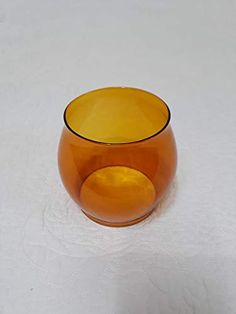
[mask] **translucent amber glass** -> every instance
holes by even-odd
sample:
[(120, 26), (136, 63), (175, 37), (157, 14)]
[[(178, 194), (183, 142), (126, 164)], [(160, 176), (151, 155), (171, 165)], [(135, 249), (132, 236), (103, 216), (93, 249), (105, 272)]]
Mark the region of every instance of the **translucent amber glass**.
[(73, 100), (67, 107), (64, 114), (65, 126), (60, 140), (58, 157), (60, 173), (64, 184), (71, 197), (77, 202), (88, 217), (99, 223), (111, 226), (123, 226), (135, 223), (143, 219), (150, 214), (167, 189), (174, 176), (176, 167), (176, 149), (174, 137), (169, 123), (170, 119), (170, 112), (166, 104), (158, 97), (148, 92), (133, 88), (112, 87), (91, 91)]

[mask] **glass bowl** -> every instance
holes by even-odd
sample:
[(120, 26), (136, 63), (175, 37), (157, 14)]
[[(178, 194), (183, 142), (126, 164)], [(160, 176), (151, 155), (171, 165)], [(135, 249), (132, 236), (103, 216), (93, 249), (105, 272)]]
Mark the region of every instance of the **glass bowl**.
[(89, 218), (98, 223), (110, 226), (127, 226), (141, 221), (151, 213), (167, 190), (175, 174), (177, 157), (175, 139), (170, 124), (170, 110), (162, 99), (149, 92), (140, 89), (125, 87), (109, 87), (88, 92), (74, 99), (66, 108), (64, 114), (65, 126), (62, 133), (59, 145), (58, 160), (60, 174), (65, 187), (72, 198)]

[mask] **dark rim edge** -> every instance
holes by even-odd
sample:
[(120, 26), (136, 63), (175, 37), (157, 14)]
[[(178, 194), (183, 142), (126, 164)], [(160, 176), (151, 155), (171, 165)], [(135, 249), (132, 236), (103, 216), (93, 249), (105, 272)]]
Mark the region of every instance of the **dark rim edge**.
[[(107, 87), (95, 89), (82, 94), (72, 100), (66, 107), (64, 111), (63, 118), (65, 125), (69, 131), (70, 131), (75, 135), (80, 138), (86, 141), (88, 141), (95, 144), (106, 145), (121, 145), (134, 144), (146, 141), (155, 137), (161, 133), (166, 129), (170, 122), (171, 118), (171, 113), (169, 108), (167, 104), (163, 99), (156, 95), (148, 91), (138, 88), (131, 87), (125, 86), (110, 86), (112, 87)], [(114, 88), (124, 88), (131, 89), (144, 92), (149, 94), (162, 101), (165, 106), (166, 106), (168, 114), (168, 116), (167, 120), (165, 124), (160, 130), (153, 134), (149, 136), (142, 139), (135, 141), (127, 142), (121, 143), (123, 142), (117, 143), (112, 143), (93, 140), (83, 136), (76, 132), (72, 129), (67, 121), (66, 116), (66, 114), (67, 110), (74, 101), (89, 93), (108, 89), (112, 89)]]

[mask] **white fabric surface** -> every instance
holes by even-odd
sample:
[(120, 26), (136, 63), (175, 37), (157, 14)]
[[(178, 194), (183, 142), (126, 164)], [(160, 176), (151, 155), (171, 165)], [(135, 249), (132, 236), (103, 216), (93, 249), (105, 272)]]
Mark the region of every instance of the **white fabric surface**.
[[(235, 314), (236, 310), (236, 98), (235, 88), (236, 72), (235, 0), (201, 1), (147, 0), (112, 1), (104, 0), (59, 1), (0, 0), (0, 188), (0, 314), (179, 314)], [(100, 87), (121, 85), (139, 87), (157, 94), (167, 101), (172, 111), (172, 125), (178, 145), (178, 169), (176, 179), (169, 194), (161, 205), (161, 210), (140, 224), (128, 228), (116, 229), (100, 226), (88, 220), (68, 196), (61, 183), (57, 168), (57, 146), (63, 125), (62, 118), (63, 111), (68, 102), (81, 93)]]

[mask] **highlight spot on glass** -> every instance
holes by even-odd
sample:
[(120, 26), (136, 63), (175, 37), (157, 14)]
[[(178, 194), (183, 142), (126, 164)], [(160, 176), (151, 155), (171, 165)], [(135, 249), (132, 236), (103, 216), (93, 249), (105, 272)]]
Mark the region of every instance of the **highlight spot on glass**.
[(81, 204), (85, 208), (96, 218), (111, 221), (115, 218), (118, 222), (123, 220), (125, 216), (128, 219), (135, 219), (147, 213), (147, 209), (152, 205), (155, 200), (156, 194), (155, 189), (151, 181), (140, 171), (130, 168), (122, 166), (110, 166), (98, 170), (89, 175), (82, 185), (80, 193)]

